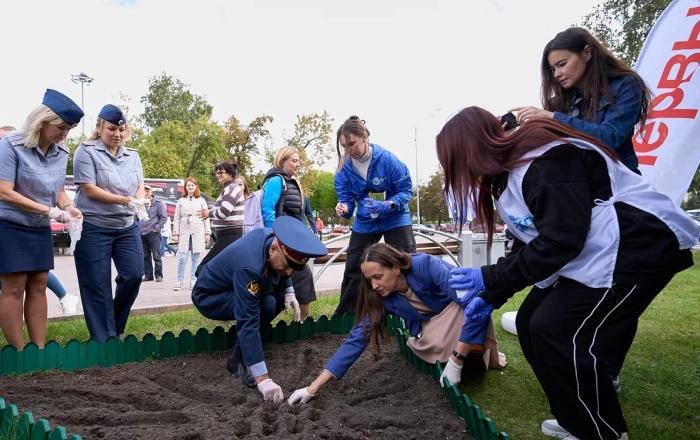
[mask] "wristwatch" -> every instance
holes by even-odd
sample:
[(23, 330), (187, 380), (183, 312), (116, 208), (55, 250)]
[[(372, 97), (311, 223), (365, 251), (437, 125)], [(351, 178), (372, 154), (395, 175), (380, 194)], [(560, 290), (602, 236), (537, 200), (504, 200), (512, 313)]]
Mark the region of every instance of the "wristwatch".
[(456, 358), (464, 362), (467, 360), (467, 356), (463, 355), (455, 350), (453, 350), (452, 355)]

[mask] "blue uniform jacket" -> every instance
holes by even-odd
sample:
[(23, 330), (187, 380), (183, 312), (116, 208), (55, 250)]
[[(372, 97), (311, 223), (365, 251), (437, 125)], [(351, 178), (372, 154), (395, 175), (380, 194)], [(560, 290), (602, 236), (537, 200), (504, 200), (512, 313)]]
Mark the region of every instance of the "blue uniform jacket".
[(568, 115), (560, 112), (555, 112), (553, 118), (558, 121), (566, 124), (574, 129), (594, 137), (617, 152), (622, 163), (632, 170), (636, 170), (638, 166), (638, 160), (633, 147), (632, 140), (635, 124), (640, 118), (643, 94), (642, 88), (634, 76), (624, 76), (610, 82), (609, 87), (613, 98), (612, 102), (605, 94), (600, 98), (596, 115), (596, 121), (589, 121), (582, 119), (582, 115), (570, 116), (578, 111), (576, 102), (581, 103), (575, 96)]
[[(347, 159), (340, 171), (335, 174), (334, 185), (339, 202), (348, 205), (348, 213), (342, 217), (350, 219), (356, 209), (353, 230), (360, 233), (381, 233), (398, 227), (412, 224), (409, 212), (408, 204), (412, 196), (412, 183), (408, 169), (398, 158), (377, 144), (371, 144), (373, 149), (366, 180), (353, 168), (351, 159)], [(356, 207), (356, 202), (360, 202), (367, 197), (369, 192), (380, 193), (385, 192), (385, 200), (394, 202), (395, 207), (392, 213), (379, 215), (376, 219), (371, 218), (365, 206), (361, 203)]]
[[(452, 302), (458, 302), (455, 291), (449, 288), (448, 282), (450, 277), (449, 271), (454, 267), (437, 257), (426, 254), (414, 254), (412, 258), (412, 265), (410, 271), (404, 275), (411, 289), (432, 312), (424, 314), (419, 312), (410, 305), (397, 291), (384, 298), (385, 313), (400, 316), (406, 320), (410, 335), (416, 337), (421, 332), (423, 323), (439, 313)], [(362, 322), (358, 322), (348, 336), (325, 367), (336, 379), (340, 379), (364, 351), (368, 341), (364, 338)], [(480, 336), (474, 339), (474, 326), (465, 320), (459, 340), (468, 343), (484, 343), (485, 331), (479, 331)], [(369, 320), (366, 327), (369, 328)]]
[(250, 232), (227, 247), (219, 254), (208, 262), (200, 274), (192, 294), (193, 303), (203, 315), (212, 319), (227, 320), (236, 319), (238, 342), (241, 348), (245, 364), (251, 368), (257, 364), (266, 372), (260, 332), (260, 300), (265, 295), (272, 295), (281, 289), (291, 288), (291, 281), (288, 277), (280, 276), (267, 266), (268, 252), (274, 236), (272, 228), (260, 228)]

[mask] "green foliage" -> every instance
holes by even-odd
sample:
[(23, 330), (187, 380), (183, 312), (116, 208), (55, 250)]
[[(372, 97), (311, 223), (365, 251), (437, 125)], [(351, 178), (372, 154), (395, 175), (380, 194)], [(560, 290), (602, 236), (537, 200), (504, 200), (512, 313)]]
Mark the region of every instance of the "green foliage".
[(584, 17), (583, 26), (589, 29), (601, 40), (619, 57), (626, 62), (629, 66), (633, 66), (639, 54), (645, 39), (656, 20), (666, 7), (670, 4), (670, 0), (604, 0), (595, 7), (594, 11)]
[[(266, 125), (272, 122), (273, 118), (268, 115), (261, 115), (252, 120), (248, 125), (242, 125), (235, 116), (231, 116), (226, 122), (224, 126), (224, 142), (232, 159), (238, 166), (238, 172), (244, 175), (252, 173), (253, 167), (252, 168), (253, 157), (257, 155), (260, 150), (259, 143), (264, 140), (269, 138), (270, 134)], [(256, 187), (249, 184), (251, 191)]]
[(337, 219), (335, 213), (335, 206), (337, 203), (337, 198), (334, 186), (334, 174), (330, 172), (324, 171), (312, 170), (303, 178), (307, 179), (313, 177), (313, 182), (308, 185), (304, 181), (303, 183), (309, 196), (312, 208), (320, 215), (324, 223), (335, 223)]
[(444, 223), (449, 221), (448, 212), (443, 193), (444, 179), (443, 171), (439, 170), (431, 175), (427, 183), (421, 185), (417, 188), (413, 186), (413, 196), (409, 203), (409, 209), (412, 215), (417, 215), (417, 189), (420, 193), (420, 213), (421, 219), (418, 219), (418, 223)]
[(224, 143), (224, 130), (215, 123), (200, 117), (189, 126), (180, 121), (165, 121), (148, 134), (142, 137), (138, 147), (144, 170), (144, 176), (149, 177), (182, 179), (191, 176), (197, 178), (203, 191), (213, 194), (217, 192), (217, 184), (213, 171), (215, 163), (228, 157), (228, 152)]
[(202, 117), (207, 120), (211, 117), (212, 108), (203, 96), (195, 95), (188, 90), (188, 86), (178, 79), (170, 76), (163, 72), (158, 76), (154, 76), (149, 82), (149, 89), (148, 94), (142, 97), (140, 102), (144, 104), (144, 112), (141, 116), (143, 123), (152, 130), (167, 121), (179, 121), (189, 126)]
[(297, 115), (297, 119), (294, 126), (294, 134), (286, 140), (287, 145), (295, 147), (300, 151), (302, 166), (300, 171), (300, 175), (304, 175), (315, 166), (319, 167), (326, 163), (333, 155), (334, 149), (331, 140), (331, 123), (333, 120), (325, 110), (320, 114), (317, 113), (305, 115)]
[(73, 174), (73, 160), (74, 154), (77, 148), (88, 136), (82, 135), (82, 134), (76, 137), (67, 138), (65, 142), (65, 146), (69, 149), (70, 153), (69, 155), (67, 167), (66, 174)]

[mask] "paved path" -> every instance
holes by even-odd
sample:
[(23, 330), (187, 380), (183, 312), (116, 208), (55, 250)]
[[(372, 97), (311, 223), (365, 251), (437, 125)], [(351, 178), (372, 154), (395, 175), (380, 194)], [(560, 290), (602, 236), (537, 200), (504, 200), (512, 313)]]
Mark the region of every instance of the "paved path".
[[(189, 284), (188, 274), (190, 269), (190, 260), (186, 264), (185, 288), (179, 291), (173, 290), (176, 278), (177, 266), (177, 258), (173, 256), (164, 256), (163, 263), (164, 281), (157, 283), (153, 281), (142, 283), (139, 294), (132, 310), (137, 311), (176, 309), (192, 305), (191, 298), (191, 290), (187, 288)], [(66, 255), (55, 255), (55, 272), (68, 292), (79, 297), (78, 282), (73, 257)], [(334, 263), (326, 269), (316, 283), (317, 296), (339, 291), (342, 280), (345, 263)], [(54, 294), (47, 289), (48, 309), (49, 318), (62, 318), (58, 300)], [(349, 240), (345, 239), (332, 243), (330, 247), (341, 247), (346, 245)], [(322, 265), (314, 265), (314, 275), (321, 269)], [(116, 270), (112, 264), (112, 281), (116, 275)], [(417, 236), (417, 242), (428, 241), (423, 238)], [(77, 314), (82, 315), (82, 308), (79, 304)], [(112, 285), (113, 292), (115, 287), (113, 280)]]
[[(176, 306), (191, 305), (191, 290), (187, 288), (189, 281), (186, 275), (184, 288), (178, 292), (173, 290), (176, 278), (177, 268), (177, 257), (165, 256), (163, 260), (164, 281), (157, 283), (153, 281), (142, 283), (139, 294), (132, 310), (144, 309), (179, 308)], [(78, 283), (73, 256), (55, 255), (55, 272), (68, 292), (79, 297)], [(344, 270), (344, 263), (337, 263), (330, 266), (323, 274), (316, 284), (317, 294), (321, 295), (339, 290)], [(49, 318), (61, 317), (58, 298), (47, 288), (48, 310)], [(185, 272), (188, 275), (190, 268), (190, 261), (188, 260)], [(112, 264), (112, 280), (116, 275), (116, 270)], [(82, 306), (78, 305), (78, 314), (82, 316)], [(322, 267), (317, 264), (314, 268), (314, 273)], [(113, 281), (113, 292), (115, 286)]]

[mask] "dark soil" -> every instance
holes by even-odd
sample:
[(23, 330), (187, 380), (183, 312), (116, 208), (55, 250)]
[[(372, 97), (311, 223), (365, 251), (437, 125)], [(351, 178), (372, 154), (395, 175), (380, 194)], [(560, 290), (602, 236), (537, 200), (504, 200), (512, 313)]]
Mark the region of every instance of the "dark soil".
[[(399, 353), (394, 341), (385, 346), (385, 357), (376, 362), (368, 349), (341, 381), (331, 381), (306, 405), (290, 407), (285, 402), (278, 404), (264, 402), (256, 389), (244, 388), (235, 378), (231, 378), (225, 368), (226, 353), (221, 352), (65, 373), (52, 372), (0, 377), (0, 395), (24, 411), (31, 411), (36, 419), (47, 418), (52, 427), (61, 424), (71, 434), (81, 434), (84, 439), (310, 439), (447, 439), (468, 438), (463, 423), (452, 411), (436, 381), (412, 368)], [(286, 399), (294, 390), (311, 383), (342, 341), (343, 336), (319, 335), (307, 340), (289, 344), (269, 344), (265, 349), (270, 376), (284, 389)]]

